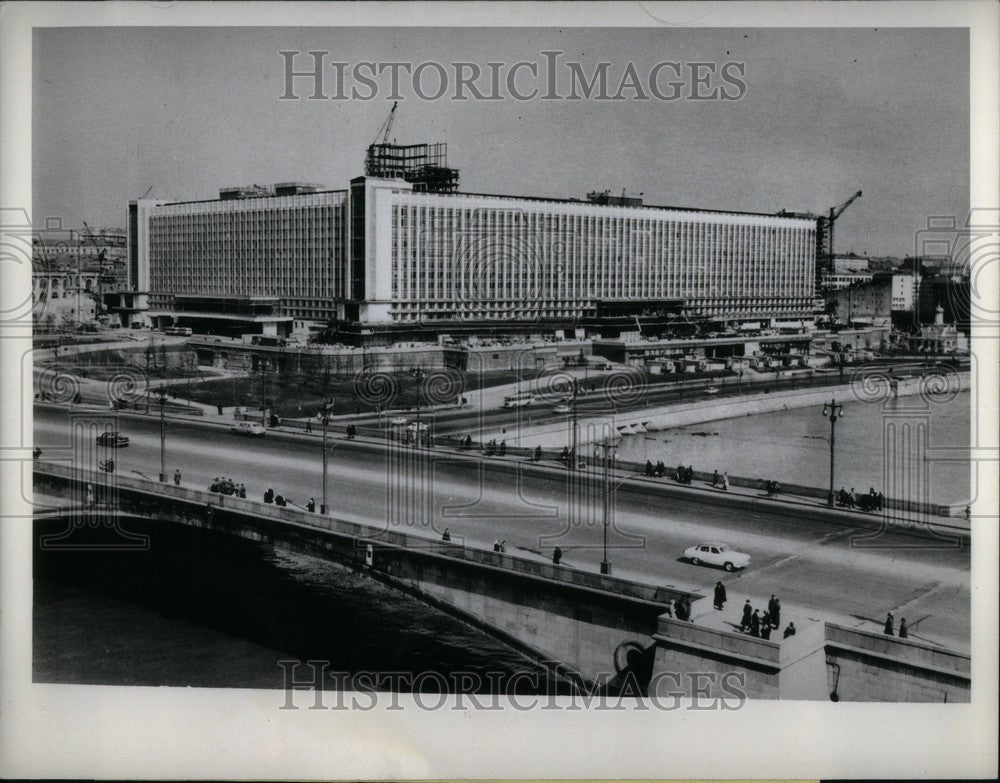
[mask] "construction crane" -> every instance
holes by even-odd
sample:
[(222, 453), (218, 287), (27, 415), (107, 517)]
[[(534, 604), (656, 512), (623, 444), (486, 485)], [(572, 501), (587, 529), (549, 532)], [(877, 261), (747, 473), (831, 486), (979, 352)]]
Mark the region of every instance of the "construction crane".
[(398, 105), (398, 101), (394, 101), (386, 119), (380, 127), (377, 133), (375, 143), (384, 145), (388, 143), (389, 134), (391, 129), (394, 118), (394, 114)]
[(834, 230), (835, 222), (852, 203), (862, 196), (862, 191), (859, 190), (837, 207), (831, 207), (827, 215), (817, 216), (817, 261), (822, 263), (829, 267), (832, 266), (832, 260), (834, 256)]

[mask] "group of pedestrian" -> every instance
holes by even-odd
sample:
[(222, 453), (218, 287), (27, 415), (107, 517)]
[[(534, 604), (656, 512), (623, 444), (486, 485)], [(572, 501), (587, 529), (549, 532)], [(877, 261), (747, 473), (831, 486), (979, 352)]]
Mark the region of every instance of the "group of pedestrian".
[(467, 435), (461, 444), (461, 450), (472, 450), (473, 446), (473, 441), (471, 435)]
[[(752, 606), (750, 599), (746, 599), (742, 610), (741, 627), (742, 632), (758, 638), (769, 639), (773, 630), (780, 628), (781, 608), (780, 600), (773, 593), (768, 602), (766, 610), (762, 613)], [(718, 581), (715, 590), (715, 604), (717, 609), (721, 609), (725, 602), (725, 587)], [(795, 634), (794, 623), (789, 623), (784, 632), (783, 639)]]
[(493, 439), (487, 443), (485, 449), (485, 454), (488, 456), (506, 456), (507, 451), (506, 442), (505, 440), (501, 440), (498, 445), (496, 439)]
[(884, 507), (884, 497), (882, 493), (875, 490), (874, 487), (870, 487), (868, 493), (857, 494), (853, 486), (848, 493), (843, 486), (837, 494), (837, 505), (848, 508), (859, 508), (863, 510), (876, 510), (881, 511)]
[(678, 483), (690, 485), (693, 479), (693, 467), (689, 465), (686, 467), (681, 464), (676, 469), (675, 475)]
[(645, 477), (655, 477), (662, 478), (666, 473), (666, 469), (664, 464), (662, 461), (658, 461), (654, 467), (651, 461), (647, 460), (645, 467)]
[(506, 543), (506, 539), (502, 540), (496, 538), (493, 544), (493, 551), (497, 553), (505, 553), (506, 551), (505, 547)]
[(288, 500), (281, 495), (276, 495), (274, 490), (272, 488), (268, 488), (264, 493), (263, 500), (266, 504), (273, 504), (277, 506), (287, 506)]
[(717, 469), (713, 472), (712, 483), (713, 488), (721, 486), (722, 489), (728, 491), (729, 485), (728, 472), (725, 471), (720, 475)]
[(779, 493), (780, 489), (778, 482), (771, 480), (766, 480), (761, 483), (763, 483), (763, 487), (768, 497), (774, 497)]
[[(224, 477), (215, 477), (209, 488), (211, 492), (229, 496), (236, 496), (240, 498), (246, 498), (246, 490), (245, 485), (241, 483), (237, 484), (232, 479)], [(175, 471), (175, 484), (179, 484), (180, 478), (179, 471)]]
[[(895, 635), (894, 628), (894, 615), (890, 612), (888, 612), (884, 627), (884, 632), (886, 635), (893, 636)], [(908, 627), (905, 618), (901, 618), (900, 624), (898, 630), (898, 636), (903, 639), (908, 638)]]

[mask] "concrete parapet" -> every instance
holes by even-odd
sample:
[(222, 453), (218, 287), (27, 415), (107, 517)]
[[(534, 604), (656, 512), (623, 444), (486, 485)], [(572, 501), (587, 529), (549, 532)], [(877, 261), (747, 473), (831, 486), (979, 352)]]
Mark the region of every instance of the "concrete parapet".
[(739, 682), (748, 698), (808, 700), (910, 702), (969, 702), (971, 686), (971, 657), (950, 650), (826, 622), (816, 622), (800, 628), (795, 636), (778, 640), (765, 640), (737, 633), (702, 627), (663, 616), (659, 617), (653, 673), (710, 673), (718, 691), (710, 696), (731, 696), (733, 683)]

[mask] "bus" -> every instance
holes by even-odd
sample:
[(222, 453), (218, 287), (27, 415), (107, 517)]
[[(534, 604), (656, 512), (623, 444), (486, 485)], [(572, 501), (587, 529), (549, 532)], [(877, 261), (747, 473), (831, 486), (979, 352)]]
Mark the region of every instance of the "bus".
[(513, 395), (505, 396), (503, 406), (505, 408), (511, 408), (528, 406), (532, 403), (533, 397), (531, 393), (520, 393)]
[(192, 336), (193, 333), (191, 328), (171, 326), (164, 329), (164, 334), (175, 336)]

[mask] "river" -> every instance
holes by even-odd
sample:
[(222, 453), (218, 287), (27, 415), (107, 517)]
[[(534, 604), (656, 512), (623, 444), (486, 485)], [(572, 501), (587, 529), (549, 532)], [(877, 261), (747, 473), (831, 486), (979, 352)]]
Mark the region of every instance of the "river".
[[(908, 486), (910, 499), (946, 504), (966, 504), (970, 497), (971, 469), (965, 452), (970, 446), (970, 393), (963, 392), (953, 396), (942, 396), (926, 404), (917, 396), (872, 403), (857, 401), (843, 403), (843, 417), (836, 424), (835, 486), (862, 489)], [(829, 486), (829, 421), (818, 406), (715, 421), (625, 437), (618, 448), (619, 460), (639, 462), (661, 460), (668, 466), (691, 465), (697, 470), (727, 472), (733, 476), (773, 479), (777, 481), (819, 487)], [(927, 424), (927, 458), (891, 472), (897, 450), (891, 448), (890, 426)]]

